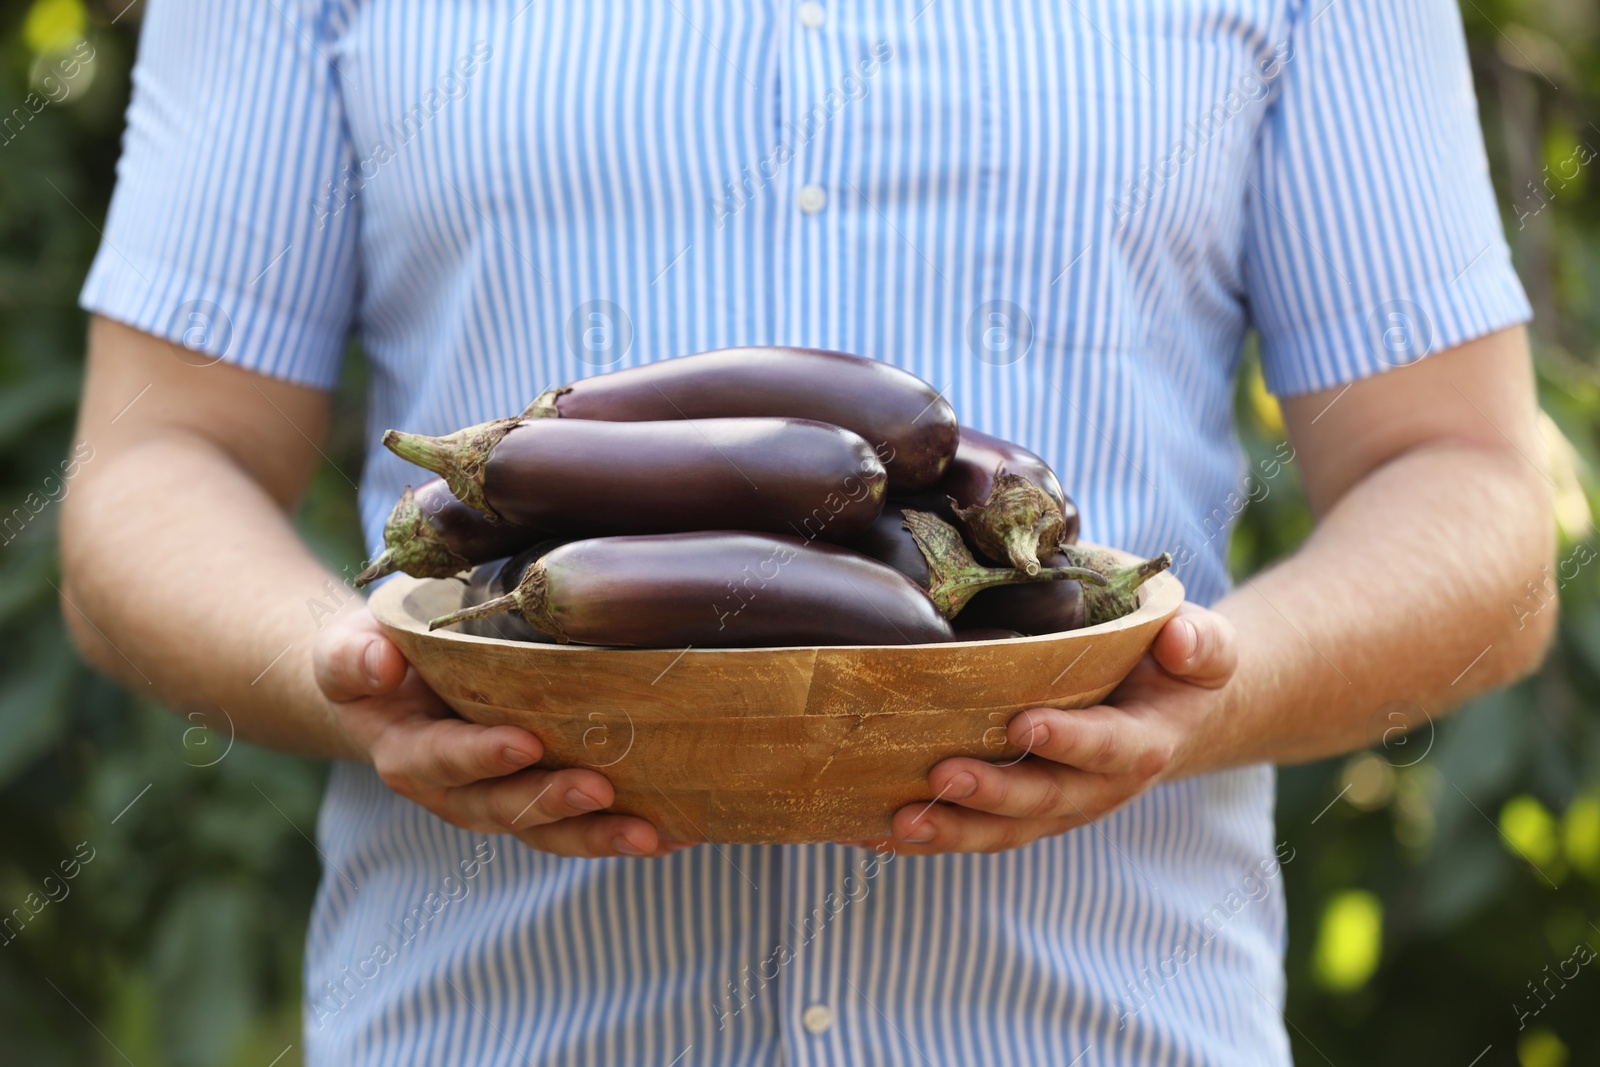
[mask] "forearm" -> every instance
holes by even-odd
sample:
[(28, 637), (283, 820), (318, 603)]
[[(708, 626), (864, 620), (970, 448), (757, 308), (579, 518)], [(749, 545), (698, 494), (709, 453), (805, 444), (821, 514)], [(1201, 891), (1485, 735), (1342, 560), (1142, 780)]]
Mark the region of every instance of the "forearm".
[[(174, 434), (146, 441), (111, 458), (75, 487), (64, 512), (62, 532), (64, 615), (88, 658), (132, 688), (182, 709), (224, 709), (241, 739), (305, 755), (357, 758), (312, 679), (310, 641), (326, 618), (307, 609), (312, 600), (346, 612), (361, 604), (311, 555), (276, 502), (225, 454), (201, 438)], [(220, 716), (207, 724), (220, 728)]]
[(1469, 697), (1520, 676), (1538, 660), (1554, 624), (1555, 606), (1522, 619), (1512, 605), (1525, 600), (1527, 581), (1541, 581), (1553, 551), (1550, 498), (1543, 474), (1514, 452), (1439, 441), (1404, 453), (1376, 469), (1339, 500), (1298, 553), (1246, 581), (1214, 607), (1238, 628), (1240, 662), (1228, 705), (1184, 764), (1189, 773), (1260, 761), (1287, 763), (1317, 759), (1370, 745), (1391, 722), (1377, 713), (1395, 701), (1416, 705), (1434, 718)]

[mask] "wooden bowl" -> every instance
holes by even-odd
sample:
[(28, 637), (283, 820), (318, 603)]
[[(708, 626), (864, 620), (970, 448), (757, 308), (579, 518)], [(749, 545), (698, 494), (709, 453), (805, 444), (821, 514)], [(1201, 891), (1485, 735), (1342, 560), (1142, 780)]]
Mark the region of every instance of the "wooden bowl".
[(1006, 742), (1005, 725), (1016, 712), (1029, 707), (1082, 708), (1101, 702), (1134, 667), (1184, 598), (1180, 581), (1165, 572), (1145, 582), (1137, 611), (1110, 623), (1065, 633), (1010, 640), (927, 645), (637, 650), (516, 642), (427, 629), (427, 621), (460, 606), (462, 586), (458, 581), (397, 577), (380, 586), (369, 602), (375, 617), (428, 684), (462, 717), (475, 723), (523, 726), (541, 739), (546, 752), (539, 766), (596, 768), (614, 784), (614, 810), (648, 819), (668, 839), (730, 843), (795, 843), (887, 837), (892, 813), (909, 802), (933, 800), (926, 778), (934, 763), (957, 754), (1002, 761), (1023, 753)]

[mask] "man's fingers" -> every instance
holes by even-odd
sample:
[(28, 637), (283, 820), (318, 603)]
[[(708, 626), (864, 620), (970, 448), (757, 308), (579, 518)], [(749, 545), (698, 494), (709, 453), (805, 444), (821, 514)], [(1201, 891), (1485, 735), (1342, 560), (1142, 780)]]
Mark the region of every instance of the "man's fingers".
[(566, 819), (517, 833), (518, 839), (539, 850), (559, 855), (590, 858), (619, 857), (639, 858), (664, 856), (691, 846), (685, 843), (664, 842), (651, 824), (636, 817), (612, 814), (591, 814)]
[(498, 779), (528, 767), (544, 754), (538, 738), (520, 728), (509, 726), (484, 727), (449, 717), (400, 721), (377, 737), (371, 752), (375, 768), (386, 783), (407, 795), (421, 789), (451, 789), (490, 779)]
[(1040, 837), (1060, 832), (1086, 820), (1025, 820), (936, 803), (911, 805), (897, 811), (892, 821), (892, 846), (897, 853), (904, 855), (929, 855), (950, 852), (996, 852), (1016, 848)]
[(399, 649), (380, 631), (369, 612), (362, 611), (336, 621), (319, 635), (313, 648), (314, 677), (325, 696), (337, 703), (388, 693), (399, 687), (407, 674), (407, 664)]
[(1009, 739), (1033, 756), (1096, 774), (1150, 778), (1160, 774), (1172, 760), (1175, 744), (1163, 719), (1157, 716), (1136, 714), (1136, 708), (1100, 706), (1070, 711), (1047, 708), (1028, 709), (1014, 717), (1008, 726)]
[(481, 782), (449, 790), (439, 804), (440, 813), (459, 825), (486, 832), (507, 832), (523, 830), (594, 812), (614, 802), (614, 792), (609, 782), (601, 775), (589, 770), (568, 769), (557, 771), (530, 770), (502, 779)]
[(1151, 650), (1153, 658), (1168, 673), (1185, 681), (1210, 688), (1218, 688), (1230, 680), (1237, 666), (1237, 636), (1231, 621), (1219, 614), (1186, 602), (1159, 632)]
[(999, 767), (968, 758), (952, 758), (936, 766), (930, 776), (930, 784), (944, 803), (1019, 820), (1070, 818), (1095, 819), (1137, 793), (1146, 780), (1139, 777), (1087, 773), (1043, 759), (1031, 758), (1010, 766)]

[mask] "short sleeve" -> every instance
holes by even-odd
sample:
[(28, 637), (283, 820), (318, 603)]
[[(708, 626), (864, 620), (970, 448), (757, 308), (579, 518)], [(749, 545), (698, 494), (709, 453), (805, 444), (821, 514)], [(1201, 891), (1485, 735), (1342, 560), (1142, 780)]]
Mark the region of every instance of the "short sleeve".
[(1531, 318), (1531, 310), (1512, 265), (1490, 180), (1459, 11), (1454, 0), (1310, 0), (1292, 24), (1272, 104), (1265, 115), (1249, 187), (1245, 269), (1246, 294), (1261, 343), (1264, 376), (1270, 390), (1283, 396), (1328, 388), (1421, 358)]
[(336, 381), (357, 295), (357, 204), (345, 195), (351, 163), (337, 69), (330, 60), (318, 0), (150, 0), (144, 18), (115, 189), (100, 246), (79, 299), (83, 308), (185, 346), (202, 359), (226, 361), (276, 377), (327, 389)]

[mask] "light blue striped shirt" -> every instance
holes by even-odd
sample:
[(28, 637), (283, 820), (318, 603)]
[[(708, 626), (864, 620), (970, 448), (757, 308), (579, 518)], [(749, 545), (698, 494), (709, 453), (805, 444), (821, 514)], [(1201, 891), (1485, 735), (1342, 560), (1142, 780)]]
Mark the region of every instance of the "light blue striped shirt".
[[(1283, 394), (1333, 387), (1527, 318), (1490, 188), (1458, 13), (1448, 0), (1079, 0), (1075, 3), (890, 0), (624, 2), (620, 0), (150, 0), (118, 186), (83, 306), (264, 374), (329, 387), (352, 329), (372, 360), (368, 461), (360, 501), (369, 545), (411, 469), (376, 445), (385, 426), (434, 433), (517, 411), (542, 388), (606, 369), (729, 345), (794, 344), (860, 352), (907, 368), (943, 389), (968, 424), (1023, 442), (1051, 460), (1083, 511), (1083, 537), (1145, 554), (1174, 550), (1192, 598), (1206, 604), (1226, 590), (1225, 544), (1246, 470), (1232, 427), (1232, 386), (1246, 328), (1259, 330), (1268, 385)], [(844, 846), (701, 847), (658, 861), (562, 859), (458, 830), (388, 792), (366, 766), (337, 767), (318, 831), (328, 865), (313, 917), (305, 974), (308, 1060), (317, 1064), (1284, 1064), (1284, 909), (1268, 766), (1167, 784), (1094, 825), (1003, 854), (891, 859)]]

